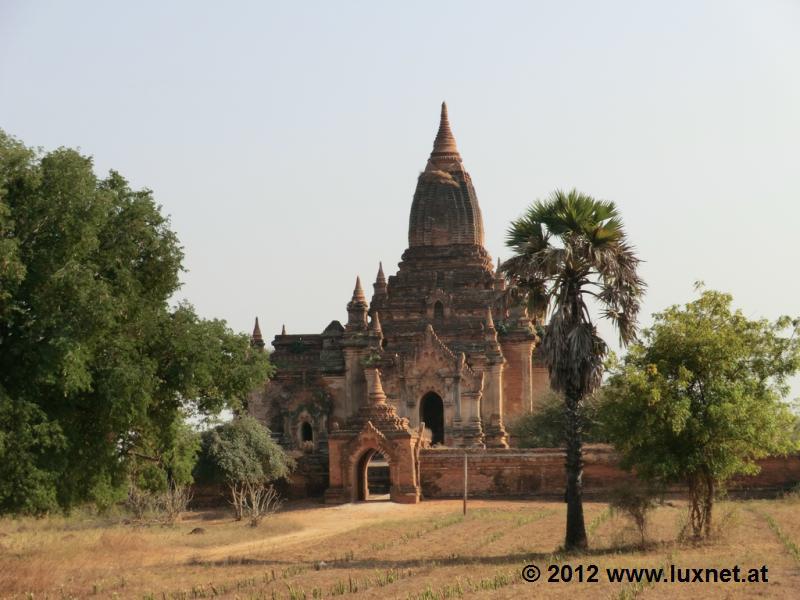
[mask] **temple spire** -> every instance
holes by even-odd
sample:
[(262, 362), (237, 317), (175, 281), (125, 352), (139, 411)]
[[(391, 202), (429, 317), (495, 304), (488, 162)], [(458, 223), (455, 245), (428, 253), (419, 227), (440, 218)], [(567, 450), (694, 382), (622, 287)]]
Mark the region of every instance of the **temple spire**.
[(382, 266), (382, 262), (379, 262), (379, 270), (377, 274), (376, 280), (376, 284), (386, 285), (386, 281), (384, 273)]
[(382, 336), (382, 328), (380, 322), (379, 315), (378, 311), (375, 311), (372, 316), (370, 325), (370, 329), (375, 335)]
[(346, 331), (362, 331), (367, 329), (367, 318), (368, 306), (364, 292), (360, 281), (360, 277), (357, 277), (356, 283), (351, 301), (347, 304), (348, 318), (348, 323), (346, 327)]
[(260, 328), (258, 317), (255, 318), (255, 323), (251, 338), (251, 346), (259, 348), (264, 348), (265, 344)]
[(498, 256), (496, 271), (494, 277), (494, 288), (501, 291), (506, 289), (506, 278), (501, 268), (502, 263)]
[(441, 108), (440, 125), (434, 143), (431, 159), (438, 161), (442, 160), (461, 161), (454, 136), (451, 129), (449, 121), (447, 107), (444, 101)]
[(287, 335), (285, 324), (283, 324), (282, 327), (281, 335)]
[(373, 299), (373, 309), (376, 302), (380, 303), (385, 297), (387, 293), (387, 284), (381, 263), (379, 263), (379, 269), (377, 274), (375, 283), (373, 285), (374, 292)]
[(485, 321), (485, 325), (487, 330), (493, 330), (495, 329), (492, 314), (491, 307), (487, 307), (487, 309)]
[(359, 302), (366, 303), (366, 299), (360, 280), (360, 276), (357, 276), (357, 278), (352, 298), (352, 302)]

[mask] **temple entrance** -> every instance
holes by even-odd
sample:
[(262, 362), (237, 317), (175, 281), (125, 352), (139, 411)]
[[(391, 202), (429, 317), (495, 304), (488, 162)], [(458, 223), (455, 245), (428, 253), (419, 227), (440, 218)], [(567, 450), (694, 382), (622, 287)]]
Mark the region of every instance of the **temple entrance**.
[(390, 488), (390, 479), (389, 464), (383, 455), (379, 452), (375, 450), (368, 450), (363, 456), (359, 462), (358, 469), (358, 501), (365, 501), (389, 500)]
[(432, 435), (431, 445), (444, 444), (444, 411), (443, 402), (440, 396), (433, 392), (429, 392), (423, 398), (420, 404), (420, 421), (424, 422), (425, 428), (430, 430)]
[(301, 436), (302, 442), (313, 442), (313, 430), (311, 424), (307, 422), (303, 422), (301, 426)]

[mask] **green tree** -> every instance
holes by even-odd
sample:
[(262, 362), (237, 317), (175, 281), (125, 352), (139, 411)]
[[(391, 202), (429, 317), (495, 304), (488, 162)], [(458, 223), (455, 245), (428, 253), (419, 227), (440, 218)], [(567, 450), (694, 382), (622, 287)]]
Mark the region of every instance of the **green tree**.
[(623, 363), (615, 366), (604, 390), (608, 400), (604, 408), (605, 427), (622, 458), (622, 466), (636, 470), (637, 475), (645, 480), (659, 484), (684, 483), (689, 487), (691, 501), (690, 520), (695, 537), (708, 536), (711, 530), (715, 491), (735, 474), (755, 474), (758, 470), (757, 459), (798, 449), (793, 434), (795, 419), (786, 403), (782, 401), (788, 392), (787, 378), (800, 368), (800, 321), (783, 317), (774, 322), (747, 319), (740, 310), (732, 311), (730, 295), (714, 291), (703, 291), (699, 298), (683, 307), (673, 306), (655, 315), (653, 326), (645, 331), (642, 342), (632, 346)]
[(241, 519), (245, 500), (245, 490), (254, 486), (260, 486), (288, 476), (295, 466), (294, 460), (284, 452), (281, 446), (271, 439), (269, 430), (252, 417), (243, 415), (204, 433), (203, 438), (203, 456), (198, 465), (198, 476), (203, 479), (223, 483), (228, 486), (237, 519)]
[(241, 409), (248, 392), (271, 373), (267, 356), (250, 348), (248, 336), (232, 332), (222, 321), (201, 320), (187, 303), (171, 308), (168, 301), (179, 288), (183, 250), (149, 190), (133, 190), (121, 175), (112, 171), (105, 180), (95, 177), (91, 159), (64, 147), (43, 155), (0, 132), (0, 433), (0, 511), (42, 512), (90, 500), (104, 506), (123, 497), (133, 465), (144, 457), (165, 466), (165, 457), (176, 450), (176, 425), (184, 411), (213, 414), (224, 408)]
[(548, 367), (551, 388), (564, 395), (567, 484), (566, 488), (567, 516), (565, 546), (566, 550), (585, 549), (587, 544), (582, 502), (583, 402), (601, 383), (603, 360), (607, 352), (607, 345), (598, 335), (589, 312), (588, 297), (601, 307), (601, 314), (617, 327), (622, 345), (634, 340), (640, 300), (645, 285), (637, 273), (638, 259), (627, 242), (617, 210), (613, 202), (599, 201), (573, 190), (568, 193), (556, 190), (548, 200), (534, 203), (522, 217), (511, 223), (506, 242), (515, 255), (501, 266), (510, 281), (509, 293), (514, 301), (527, 303), (538, 316), (544, 308), (550, 308), (551, 316), (542, 339), (542, 356)]
[[(518, 418), (509, 425), (510, 432), (516, 446), (522, 448), (552, 448), (564, 446), (565, 442), (564, 436), (566, 429), (564, 405), (564, 399), (562, 395), (549, 391), (536, 401), (531, 413), (523, 415)], [(584, 442), (599, 443), (607, 441), (600, 426), (596, 421), (602, 399), (601, 394), (592, 394), (585, 398), (583, 406), (583, 419), (582, 438)]]

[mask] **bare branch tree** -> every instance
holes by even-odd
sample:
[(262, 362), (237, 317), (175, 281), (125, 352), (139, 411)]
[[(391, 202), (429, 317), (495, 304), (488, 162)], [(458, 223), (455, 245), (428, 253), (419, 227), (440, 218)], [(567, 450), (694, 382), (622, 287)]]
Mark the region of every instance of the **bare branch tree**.
[(229, 482), (228, 486), (230, 494), (230, 498), (229, 502), (233, 507), (236, 521), (241, 521), (243, 517), (245, 505), (245, 493), (244, 484), (238, 481)]
[(249, 483), (245, 485), (244, 494), (245, 497), (244, 506), (248, 513), (250, 520), (250, 525), (255, 528), (261, 521), (265, 517), (278, 511), (283, 504), (283, 500), (272, 485), (268, 486), (262, 483), (258, 484)]
[(166, 491), (161, 495), (159, 507), (162, 512), (164, 521), (169, 524), (174, 524), (187, 509), (192, 496), (189, 486), (177, 484), (171, 481)]

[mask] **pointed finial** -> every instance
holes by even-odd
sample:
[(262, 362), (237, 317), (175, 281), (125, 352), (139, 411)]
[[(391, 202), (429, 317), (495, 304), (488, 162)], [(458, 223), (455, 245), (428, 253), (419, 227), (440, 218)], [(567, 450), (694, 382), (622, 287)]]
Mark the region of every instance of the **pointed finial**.
[(460, 156), (457, 149), (456, 142), (450, 127), (446, 103), (444, 101), (441, 108), (440, 125), (435, 140), (431, 158), (448, 158), (460, 160)]
[(382, 335), (382, 329), (379, 317), (378, 311), (375, 311), (372, 316), (372, 319), (370, 324), (370, 328), (375, 334)]
[(384, 284), (387, 282), (386, 281), (384, 273), (382, 266), (382, 262), (379, 262), (379, 268), (376, 279), (376, 283), (379, 284)]
[(251, 338), (251, 344), (256, 347), (263, 348), (265, 344), (260, 328), (258, 317), (256, 317), (253, 332)]
[(505, 275), (502, 271), (501, 267), (502, 263), (498, 256), (497, 267), (495, 273), (494, 281), (494, 285), (495, 289), (501, 291), (506, 289), (506, 279)]
[(386, 396), (383, 389), (379, 370), (376, 367), (364, 368), (364, 372), (367, 385), (367, 393), (369, 404), (385, 404), (386, 400)]
[(368, 306), (364, 292), (361, 284), (360, 277), (357, 277), (355, 287), (351, 301), (347, 303), (348, 319), (348, 323), (345, 329), (349, 332), (356, 331), (366, 331), (368, 328), (367, 314), (368, 316)]
[(489, 330), (494, 329), (494, 324), (492, 314), (491, 307), (487, 307), (486, 320), (485, 318), (486, 329)]
[(357, 278), (353, 294), (352, 300), (355, 301), (366, 302), (366, 298), (360, 281), (360, 276), (357, 276)]
[(282, 327), (281, 335), (285, 336), (286, 335), (287, 335), (285, 324), (283, 324)]

